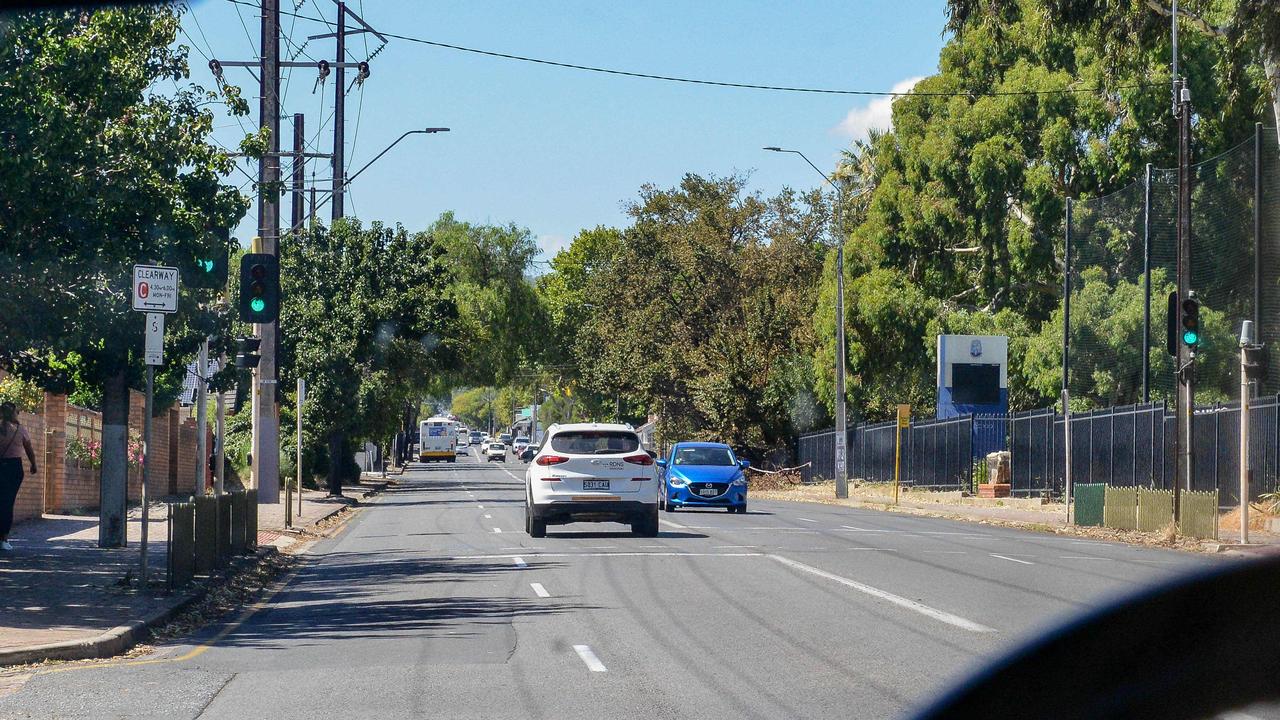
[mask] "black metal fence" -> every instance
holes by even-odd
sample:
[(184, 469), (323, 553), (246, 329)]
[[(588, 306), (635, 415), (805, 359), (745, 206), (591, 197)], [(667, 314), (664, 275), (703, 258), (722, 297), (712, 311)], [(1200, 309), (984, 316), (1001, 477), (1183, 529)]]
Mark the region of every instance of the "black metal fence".
[[(1065, 418), (1050, 407), (1002, 415), (913, 420), (901, 434), (901, 485), (924, 489), (970, 489), (974, 465), (992, 447), (1007, 447), (1010, 452), (1012, 494), (1024, 496), (1062, 496), (1066, 482)], [(1171, 489), (1174, 485), (1175, 417), (1164, 404), (1148, 403), (1071, 414), (1072, 482)], [(1217, 490), (1223, 507), (1239, 504), (1239, 402), (1197, 407), (1193, 427), (1193, 453), (1195, 469), (1191, 490)], [(1280, 395), (1255, 398), (1250, 405), (1250, 500), (1280, 489)], [(848, 476), (870, 482), (891, 482), (894, 477), (894, 455), (898, 431), (894, 422), (852, 426), (848, 431)], [(800, 435), (797, 449), (805, 483), (834, 478), (834, 430)]]
[[(968, 488), (971, 484), (974, 447), (974, 418), (968, 414), (960, 417), (932, 420), (914, 420), (901, 434), (900, 476), (902, 485), (924, 489), (951, 489)], [(847, 472), (849, 477), (870, 482), (890, 482), (894, 480), (895, 452), (899, 432), (895, 421), (855, 425), (847, 430)], [(803, 482), (813, 482), (834, 477), (834, 450), (835, 430), (804, 434), (797, 440)]]

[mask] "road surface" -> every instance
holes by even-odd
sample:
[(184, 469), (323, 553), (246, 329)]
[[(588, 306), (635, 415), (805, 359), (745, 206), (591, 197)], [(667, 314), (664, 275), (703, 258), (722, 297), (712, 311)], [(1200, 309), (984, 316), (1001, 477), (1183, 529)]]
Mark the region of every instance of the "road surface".
[(1180, 571), (1223, 561), (1211, 557), (1018, 531), (953, 521), (801, 503), (752, 502), (747, 516), (702, 510), (663, 515), (660, 538), (635, 538), (613, 524), (553, 526), (546, 539), (534, 540), (523, 532), (522, 463), (480, 463), (472, 452), (454, 465), (415, 466), (393, 487), (359, 511), (339, 534), (316, 545), (280, 591), (253, 614), (164, 647), (134, 664), (115, 662), (61, 671), (38, 671), (0, 701), (0, 717), (327, 718), (882, 718), (904, 715), (950, 682), (1046, 625)]

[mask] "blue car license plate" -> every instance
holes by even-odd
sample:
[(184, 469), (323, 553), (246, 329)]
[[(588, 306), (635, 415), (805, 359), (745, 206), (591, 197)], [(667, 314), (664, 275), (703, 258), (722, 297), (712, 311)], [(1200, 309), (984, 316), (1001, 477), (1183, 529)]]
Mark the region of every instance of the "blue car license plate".
[(583, 490), (610, 490), (610, 482), (607, 480), (583, 480)]

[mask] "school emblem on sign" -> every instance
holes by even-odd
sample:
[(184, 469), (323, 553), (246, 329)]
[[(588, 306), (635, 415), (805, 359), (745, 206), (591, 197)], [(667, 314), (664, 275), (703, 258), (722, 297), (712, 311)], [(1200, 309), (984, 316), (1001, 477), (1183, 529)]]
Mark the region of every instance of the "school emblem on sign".
[(980, 357), (982, 353), (982, 345), (980, 339), (974, 338), (971, 342), (969, 350), (971, 357)]

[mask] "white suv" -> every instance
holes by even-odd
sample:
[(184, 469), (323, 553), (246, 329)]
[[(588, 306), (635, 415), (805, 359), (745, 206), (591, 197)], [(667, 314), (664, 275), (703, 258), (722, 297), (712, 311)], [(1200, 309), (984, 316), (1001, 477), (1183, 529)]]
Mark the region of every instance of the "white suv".
[(639, 437), (629, 425), (603, 423), (578, 423), (551, 426), (546, 431), (542, 442), (526, 473), (526, 530), (533, 538), (545, 537), (547, 525), (605, 521), (629, 523), (634, 534), (649, 537), (658, 535), (658, 488), (653, 457), (642, 448)]

